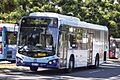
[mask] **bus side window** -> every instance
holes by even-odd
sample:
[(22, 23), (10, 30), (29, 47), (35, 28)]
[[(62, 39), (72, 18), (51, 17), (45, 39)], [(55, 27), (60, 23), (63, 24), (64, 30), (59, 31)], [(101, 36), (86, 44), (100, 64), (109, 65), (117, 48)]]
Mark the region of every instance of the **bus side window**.
[(70, 34), (70, 47), (75, 48), (77, 48), (76, 38), (75, 35)]
[(81, 50), (85, 50), (86, 49), (87, 39), (85, 32), (83, 29), (75, 29), (74, 33), (69, 35), (71, 36), (69, 37), (70, 39), (69, 38), (70, 43), (70, 47)]
[(71, 39), (69, 39), (70, 43), (70, 47), (77, 49), (82, 49), (82, 38), (83, 30), (81, 29), (76, 28), (76, 30), (75, 28), (72, 34), (71, 33), (69, 38)]

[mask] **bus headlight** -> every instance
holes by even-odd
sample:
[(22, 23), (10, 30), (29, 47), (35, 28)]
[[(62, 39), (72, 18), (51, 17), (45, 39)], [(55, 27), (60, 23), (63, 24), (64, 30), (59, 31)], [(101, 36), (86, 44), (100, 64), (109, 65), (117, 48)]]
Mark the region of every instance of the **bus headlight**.
[(56, 63), (56, 60), (53, 60), (53, 63)]
[(51, 65), (52, 63), (52, 61), (50, 61), (47, 63)]
[(56, 64), (57, 62), (57, 60), (51, 60), (47, 63), (51, 65), (52, 64)]

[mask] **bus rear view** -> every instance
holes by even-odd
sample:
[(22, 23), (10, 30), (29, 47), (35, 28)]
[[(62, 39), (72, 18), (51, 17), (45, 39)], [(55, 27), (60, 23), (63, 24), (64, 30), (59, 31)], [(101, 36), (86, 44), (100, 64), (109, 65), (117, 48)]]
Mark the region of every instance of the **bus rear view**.
[(0, 61), (6, 60), (11, 62), (15, 62), (16, 49), (17, 41), (17, 36), (18, 26), (16, 26), (16, 24), (15, 24), (4, 23), (0, 24)]

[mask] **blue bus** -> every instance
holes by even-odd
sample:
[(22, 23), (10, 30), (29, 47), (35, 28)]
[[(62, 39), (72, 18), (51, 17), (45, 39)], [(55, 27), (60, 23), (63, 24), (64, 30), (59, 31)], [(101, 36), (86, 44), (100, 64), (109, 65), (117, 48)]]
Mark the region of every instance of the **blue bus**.
[(0, 25), (0, 61), (7, 60), (8, 61), (15, 62), (16, 50), (17, 38), (18, 26), (15, 24), (11, 24), (3, 23), (1, 24)]

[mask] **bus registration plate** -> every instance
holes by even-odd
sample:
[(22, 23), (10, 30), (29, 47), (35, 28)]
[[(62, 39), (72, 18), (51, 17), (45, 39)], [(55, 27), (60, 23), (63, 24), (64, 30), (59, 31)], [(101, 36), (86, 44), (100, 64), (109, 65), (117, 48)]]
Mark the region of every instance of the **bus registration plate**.
[(38, 66), (40, 64), (34, 63), (30, 64), (33, 66)]

